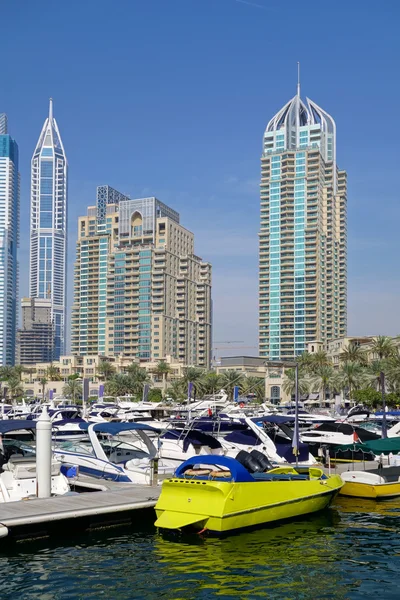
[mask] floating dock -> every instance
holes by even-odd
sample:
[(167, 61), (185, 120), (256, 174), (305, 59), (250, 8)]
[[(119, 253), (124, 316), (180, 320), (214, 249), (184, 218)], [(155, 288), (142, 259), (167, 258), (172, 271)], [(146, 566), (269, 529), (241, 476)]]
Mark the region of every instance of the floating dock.
[(7, 538), (0, 541), (2, 545), (10, 536), (15, 539), (45, 537), (65, 531), (70, 533), (126, 523), (133, 523), (140, 518), (140, 511), (154, 508), (161, 491), (161, 486), (150, 486), (130, 484), (114, 484), (110, 482), (104, 482), (107, 491), (93, 491), (70, 495), (39, 499), (35, 498), (23, 501), (0, 504), (0, 538)]

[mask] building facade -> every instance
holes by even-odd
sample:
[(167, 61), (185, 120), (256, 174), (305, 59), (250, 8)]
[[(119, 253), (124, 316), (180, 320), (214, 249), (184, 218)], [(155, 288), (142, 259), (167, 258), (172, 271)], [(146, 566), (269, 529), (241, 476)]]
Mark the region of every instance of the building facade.
[(44, 124), (32, 158), (31, 167), (31, 203), (30, 226), (30, 298), (50, 299), (52, 318), (54, 325), (54, 339), (53, 350), (55, 359), (65, 352), (66, 288), (67, 228), (67, 178), (68, 168), (66, 156), (57, 124), (53, 114), (53, 104), (50, 98), (49, 115)]
[(17, 321), (18, 283), (18, 273), (17, 250), (19, 243), (20, 180), (18, 161), (18, 146), (16, 142), (7, 132), (7, 117), (3, 113), (0, 117), (0, 365), (13, 365), (15, 361), (16, 333)]
[(259, 338), (260, 356), (273, 360), (290, 359), (302, 353), (311, 340), (321, 340), (325, 348), (328, 340), (346, 335), (347, 321), (347, 263), (346, 172), (338, 170), (336, 163), (336, 127), (333, 118), (311, 100), (301, 101), (299, 84), (297, 94), (269, 122), (264, 134), (261, 164), (261, 226), (259, 236)]
[(21, 327), (17, 332), (17, 364), (26, 365), (33, 365), (37, 363), (50, 362), (53, 360), (53, 355), (54, 331), (52, 317), (52, 307), (50, 299), (34, 298), (22, 298), (21, 302), (22, 310), (22, 323)]
[(135, 200), (120, 200), (114, 204), (106, 204), (105, 217), (98, 218), (98, 207), (89, 207), (87, 216), (79, 219), (74, 285), (74, 303), (72, 313), (72, 352), (78, 354), (97, 353), (112, 356), (120, 355), (143, 361), (160, 360), (168, 355), (185, 364), (209, 368), (211, 357), (211, 265), (194, 255), (194, 236), (180, 224), (178, 213), (155, 198), (146, 198)]

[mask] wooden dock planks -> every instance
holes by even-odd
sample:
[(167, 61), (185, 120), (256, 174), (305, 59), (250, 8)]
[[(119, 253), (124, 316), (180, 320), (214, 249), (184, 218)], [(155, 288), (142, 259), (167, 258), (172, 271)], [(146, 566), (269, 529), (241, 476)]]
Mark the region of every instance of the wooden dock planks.
[(39, 523), (46, 523), (68, 519), (127, 511), (131, 511), (144, 508), (154, 507), (161, 492), (161, 486), (150, 486), (127, 484), (125, 488), (112, 491), (88, 492), (75, 495), (54, 497), (45, 499), (36, 499), (0, 504), (0, 524), (6, 527), (14, 527)]

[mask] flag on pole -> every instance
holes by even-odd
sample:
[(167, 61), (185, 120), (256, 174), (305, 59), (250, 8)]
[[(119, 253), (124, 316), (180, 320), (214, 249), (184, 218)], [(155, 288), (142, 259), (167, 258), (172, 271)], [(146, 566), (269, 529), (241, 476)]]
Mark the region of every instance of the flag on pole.
[(189, 382), (188, 385), (188, 400), (190, 400), (192, 396), (193, 386), (193, 382)]
[(104, 396), (104, 384), (100, 384), (99, 387), (98, 396), (99, 400), (102, 400)]
[(144, 384), (143, 388), (142, 401), (142, 402), (146, 402), (148, 400), (149, 384)]
[(50, 389), (49, 392), (49, 400), (52, 401), (53, 399), (53, 393), (54, 395), (53, 389)]
[(234, 386), (233, 391), (233, 398), (235, 402), (237, 402), (239, 397), (239, 386)]

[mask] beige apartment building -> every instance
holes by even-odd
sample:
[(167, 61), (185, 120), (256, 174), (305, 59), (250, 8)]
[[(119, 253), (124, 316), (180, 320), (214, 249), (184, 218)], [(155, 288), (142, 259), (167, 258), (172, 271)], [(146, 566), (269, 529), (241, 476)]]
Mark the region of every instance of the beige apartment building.
[(259, 336), (260, 356), (274, 360), (291, 359), (304, 351), (311, 340), (321, 340), (325, 346), (329, 340), (346, 335), (347, 279), (346, 173), (336, 167), (336, 126), (332, 117), (309, 99), (304, 103), (301, 99), (299, 85), (297, 93), (269, 122), (264, 134), (261, 164), (261, 225), (259, 237)]
[(178, 363), (208, 368), (211, 360), (211, 264), (194, 255), (194, 235), (180, 224), (179, 213), (154, 198), (145, 198), (136, 200), (123, 200), (105, 205), (103, 219), (98, 218), (98, 206), (88, 208), (88, 216), (79, 218), (74, 284), (74, 303), (72, 311), (72, 352), (78, 354), (104, 354), (108, 356), (120, 356), (144, 362), (157, 361), (171, 355)]
[[(100, 383), (104, 382), (103, 378), (98, 372), (99, 363), (105, 360), (113, 366), (115, 373), (127, 373), (130, 365), (135, 362), (146, 370), (149, 375), (152, 387), (163, 389), (163, 377), (155, 372), (158, 361), (140, 362), (137, 358), (134, 362), (129, 357), (117, 356), (108, 357), (97, 355), (87, 355), (83, 356), (71, 355), (61, 356), (58, 361), (38, 363), (34, 365), (29, 365), (29, 371), (22, 373), (22, 382), (25, 394), (30, 397), (41, 397), (43, 393), (43, 385), (41, 381), (44, 377), (47, 381), (45, 387), (45, 397), (52, 389), (54, 397), (63, 395), (63, 388), (68, 377), (78, 374), (81, 379), (85, 378), (89, 379), (89, 394), (97, 397)], [(186, 365), (170, 356), (166, 356), (165, 360), (170, 367), (170, 371), (167, 376), (167, 385), (183, 376)], [(49, 366), (58, 371), (59, 380), (49, 379)]]

